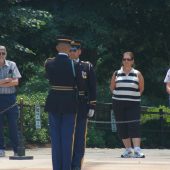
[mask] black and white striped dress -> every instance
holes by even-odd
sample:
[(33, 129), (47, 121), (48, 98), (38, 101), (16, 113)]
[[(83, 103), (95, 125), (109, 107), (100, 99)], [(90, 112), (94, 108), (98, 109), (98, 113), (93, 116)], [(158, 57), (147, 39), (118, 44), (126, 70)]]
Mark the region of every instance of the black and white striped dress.
[(121, 69), (117, 71), (115, 80), (116, 86), (114, 90), (113, 89), (113, 94), (112, 99), (118, 100), (129, 101), (141, 101), (141, 97), (139, 89), (139, 82), (138, 73), (139, 71), (133, 68), (131, 70), (127, 76), (125, 73), (122, 67), (121, 68)]

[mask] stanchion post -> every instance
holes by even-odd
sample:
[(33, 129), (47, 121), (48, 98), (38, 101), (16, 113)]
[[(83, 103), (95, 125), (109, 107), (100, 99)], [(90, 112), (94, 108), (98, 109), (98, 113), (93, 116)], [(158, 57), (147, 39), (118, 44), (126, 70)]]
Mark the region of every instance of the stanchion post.
[(21, 98), (20, 101), (20, 113), (19, 126), (18, 137), (19, 141), (18, 139), (19, 143), (18, 148), (18, 156), (25, 156), (25, 148), (24, 144), (23, 129), (23, 109), (24, 105), (23, 102), (23, 98)]
[(20, 101), (20, 112), (19, 121), (19, 125), (18, 130), (19, 128), (18, 133), (18, 146), (17, 151), (18, 149), (18, 155), (10, 156), (9, 159), (14, 160), (20, 160), (33, 159), (33, 156), (25, 156), (25, 147), (24, 142), (25, 144), (24, 140), (23, 131), (23, 127), (24, 117), (23, 119), (24, 107), (23, 98), (21, 98)]
[(164, 113), (162, 109), (159, 109), (160, 120), (159, 118), (160, 122), (160, 148), (163, 148), (163, 143), (164, 145), (163, 139), (164, 141), (163, 127), (163, 117)]

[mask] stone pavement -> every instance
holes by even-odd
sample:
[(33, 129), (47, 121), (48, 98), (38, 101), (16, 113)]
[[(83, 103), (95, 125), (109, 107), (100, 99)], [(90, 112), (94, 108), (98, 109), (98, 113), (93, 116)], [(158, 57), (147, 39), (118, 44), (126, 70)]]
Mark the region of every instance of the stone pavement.
[[(142, 151), (146, 154), (146, 158), (120, 158), (120, 155), (123, 151), (123, 149), (102, 149), (92, 148), (94, 149), (87, 148), (84, 162), (83, 169), (81, 170), (153, 170), (170, 170), (170, 150), (166, 149), (145, 149)], [(12, 151), (6, 151), (6, 157), (0, 158), (0, 170), (52, 170), (51, 157), (51, 149), (49, 148), (36, 148), (34, 149), (30, 149), (26, 150), (26, 156), (34, 156), (33, 160), (9, 160), (9, 156), (13, 155)]]

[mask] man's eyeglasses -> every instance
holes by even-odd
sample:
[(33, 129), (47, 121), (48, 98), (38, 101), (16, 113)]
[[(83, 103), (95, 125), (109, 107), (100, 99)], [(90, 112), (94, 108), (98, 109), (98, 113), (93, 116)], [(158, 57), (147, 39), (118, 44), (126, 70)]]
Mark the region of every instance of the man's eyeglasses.
[(0, 52), (0, 55), (4, 55), (3, 56), (7, 53), (3, 52)]
[(70, 49), (70, 52), (76, 52), (78, 50), (76, 49)]
[(126, 58), (121, 59), (124, 61), (132, 61), (134, 59)]

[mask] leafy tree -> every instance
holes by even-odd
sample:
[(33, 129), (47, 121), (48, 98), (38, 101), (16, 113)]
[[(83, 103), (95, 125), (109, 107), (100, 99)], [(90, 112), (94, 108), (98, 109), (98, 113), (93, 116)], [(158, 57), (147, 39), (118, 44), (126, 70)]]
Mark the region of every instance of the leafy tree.
[(1, 44), (6, 46), (8, 51), (8, 58), (16, 61), (18, 66), (21, 71), (24, 80), (26, 80), (35, 73), (32, 70), (29, 63), (31, 62), (35, 63), (42, 65), (44, 61), (53, 50), (52, 48), (48, 48), (53, 44), (55, 40), (54, 35), (58, 34), (53, 21), (53, 16), (47, 11), (40, 10), (36, 10), (31, 7), (20, 6), (19, 1), (12, 1), (1, 2), (0, 7), (1, 9), (0, 16), (2, 27), (0, 27), (0, 38)]
[(17, 61), (22, 72), (24, 81), (28, 80), (35, 72), (31, 65), (34, 64), (42, 66), (45, 59), (50, 56), (54, 55), (55, 39), (55, 35), (60, 34), (70, 35), (74, 38), (83, 40), (83, 50), (82, 59), (91, 61), (95, 66), (99, 86), (108, 86), (112, 73), (120, 67), (122, 53), (126, 51), (133, 51), (135, 54), (135, 61), (136, 68), (140, 70), (143, 74), (145, 79), (145, 89), (144, 96), (146, 97), (145, 101), (156, 101), (156, 98), (165, 102), (165, 89), (163, 81), (167, 70), (170, 65), (170, 47), (169, 43), (170, 37), (169, 33), (170, 19), (170, 4), (169, 0), (150, 0), (152, 1), (144, 0), (139, 1), (129, 0), (109, 0), (105, 1), (97, 0), (71, 0), (73, 1), (65, 0), (51, 0), (47, 1), (39, 0), (10, 0), (0, 2), (0, 17), (2, 25), (0, 28), (0, 38), (1, 44), (5, 44), (8, 48), (9, 57)]

